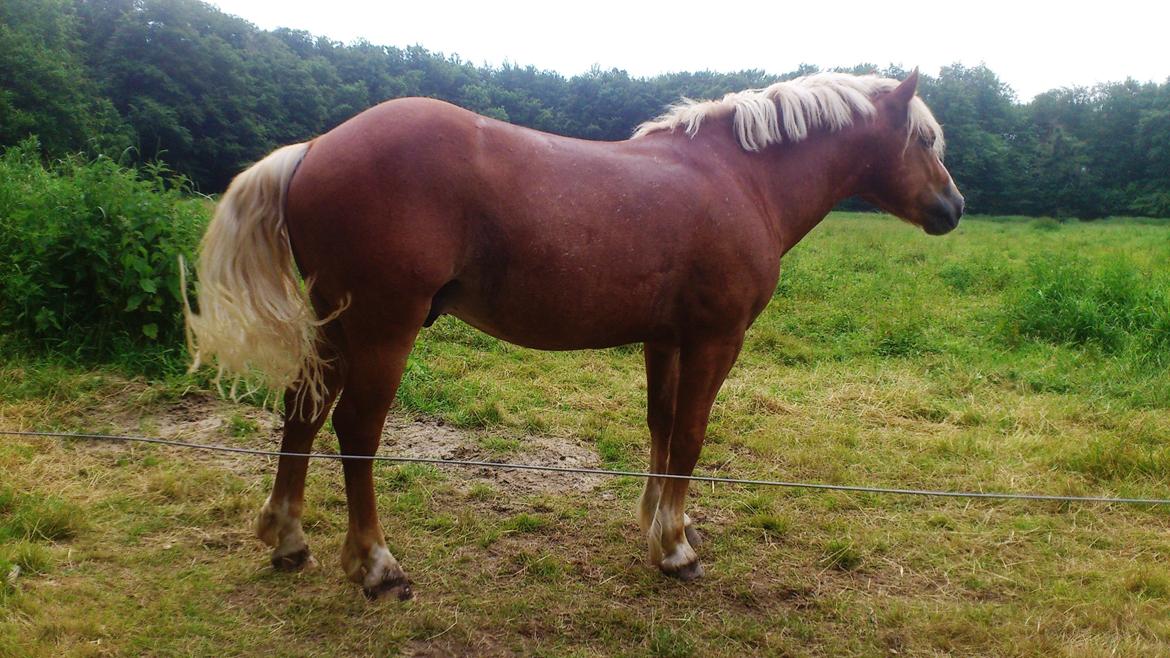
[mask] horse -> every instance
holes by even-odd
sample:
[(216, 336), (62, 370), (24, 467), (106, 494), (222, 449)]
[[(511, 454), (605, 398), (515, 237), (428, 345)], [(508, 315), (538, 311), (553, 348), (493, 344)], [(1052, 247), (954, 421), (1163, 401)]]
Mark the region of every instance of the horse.
[[(278, 149), (233, 179), (202, 239), (195, 286), (199, 310), (186, 313), (194, 366), (214, 360), (221, 374), (259, 373), (273, 390), (284, 392), (283, 452), (308, 453), (330, 409), (342, 455), (373, 456), (413, 344), (421, 329), (445, 313), (506, 342), (543, 350), (571, 350), (643, 343), (647, 385), (650, 473), (690, 476), (702, 447), (711, 407), (753, 321), (773, 296), (781, 259), (843, 199), (856, 195), (935, 236), (956, 228), (964, 200), (943, 163), (943, 131), (917, 93), (917, 69), (904, 80), (822, 73), (703, 101), (684, 100), (619, 142), (582, 141), (507, 124), (431, 98), (393, 99), (367, 110), (311, 141)], [(412, 597), (412, 583), (388, 548), (378, 518), (370, 460), (343, 460), (349, 526), (340, 556), (344, 572), (370, 596)], [(635, 511), (653, 564), (668, 575), (689, 581), (704, 574), (695, 546), (700, 540), (685, 509), (688, 480), (650, 477)], [(315, 564), (301, 524), (307, 457), (281, 456), (272, 492), (258, 514), (256, 534), (272, 548), (272, 566), (291, 571)]]

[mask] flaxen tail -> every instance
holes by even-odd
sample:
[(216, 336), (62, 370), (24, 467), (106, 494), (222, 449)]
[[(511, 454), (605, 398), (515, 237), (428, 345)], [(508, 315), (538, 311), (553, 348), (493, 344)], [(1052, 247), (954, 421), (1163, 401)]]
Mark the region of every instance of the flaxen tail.
[(290, 179), (308, 149), (307, 142), (280, 148), (236, 177), (218, 204), (215, 214), (201, 243), (196, 285), (199, 313), (185, 307), (189, 348), (193, 356), (192, 369), (214, 362), (221, 377), (226, 373), (239, 377), (258, 375), (265, 385), (277, 392), (295, 384), (302, 390), (298, 405), (309, 403), (314, 416), (324, 396), (323, 363), (317, 348), (318, 327), (324, 322), (318, 319), (295, 267), (284, 218), (284, 202)]

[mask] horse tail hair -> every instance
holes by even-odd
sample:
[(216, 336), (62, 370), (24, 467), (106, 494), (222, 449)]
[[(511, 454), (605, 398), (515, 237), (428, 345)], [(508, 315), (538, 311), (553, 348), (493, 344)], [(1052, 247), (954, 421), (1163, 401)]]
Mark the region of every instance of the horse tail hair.
[(257, 376), (264, 385), (276, 392), (296, 385), (298, 412), (308, 400), (314, 417), (325, 398), (324, 361), (318, 351), (318, 327), (334, 318), (341, 309), (323, 320), (317, 318), (307, 292), (312, 281), (302, 283), (297, 272), (285, 222), (285, 199), (290, 180), (309, 148), (308, 142), (279, 148), (235, 178), (226, 191), (201, 242), (196, 287), (199, 311), (194, 313), (186, 299), (186, 287), (183, 283), (187, 340), (192, 359), (191, 371), (214, 361), (217, 368), (216, 384), (220, 384), (225, 373), (233, 375), (232, 395), (241, 378)]

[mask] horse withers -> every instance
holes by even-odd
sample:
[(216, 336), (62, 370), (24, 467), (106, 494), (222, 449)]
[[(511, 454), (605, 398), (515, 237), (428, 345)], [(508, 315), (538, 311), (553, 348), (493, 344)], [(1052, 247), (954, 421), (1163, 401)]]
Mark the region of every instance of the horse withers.
[[(630, 140), (615, 143), (583, 141), (521, 128), (430, 99), (398, 99), (371, 108), (312, 141), (279, 149), (237, 177), (221, 201), (202, 244), (197, 283), (199, 313), (187, 313), (196, 362), (215, 360), (222, 372), (262, 372), (269, 386), (286, 391), (282, 451), (307, 453), (330, 408), (343, 455), (373, 455), (417, 333), (445, 313), (507, 342), (543, 350), (569, 350), (643, 343), (647, 376), (651, 473), (690, 475), (699, 457), (713, 400), (741, 349), (745, 332), (773, 295), (781, 257), (845, 198), (856, 194), (935, 235), (955, 228), (964, 202), (942, 162), (943, 131), (916, 93), (917, 71), (904, 81), (823, 73), (702, 102), (686, 101), (640, 127)], [(370, 460), (343, 462), (350, 521), (341, 556), (344, 571), (370, 595), (410, 596), (410, 582), (386, 546), (377, 514)], [(636, 512), (654, 564), (668, 575), (690, 580), (703, 574), (685, 507), (687, 480), (649, 478)], [(273, 489), (258, 518), (258, 536), (274, 548), (272, 564), (292, 571), (312, 562), (301, 522), (307, 459), (281, 457)]]

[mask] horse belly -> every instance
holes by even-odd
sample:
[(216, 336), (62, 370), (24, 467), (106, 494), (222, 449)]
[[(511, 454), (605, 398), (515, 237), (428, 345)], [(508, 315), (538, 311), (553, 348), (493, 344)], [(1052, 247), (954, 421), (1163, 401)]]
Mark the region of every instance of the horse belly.
[(661, 291), (649, 282), (624, 286), (613, 283), (595, 287), (553, 278), (533, 279), (522, 285), (508, 285), (489, 291), (476, 286), (463, 286), (458, 294), (453, 295), (445, 312), (492, 336), (520, 346), (548, 350), (565, 350), (603, 348), (650, 340), (669, 332), (661, 313)]

